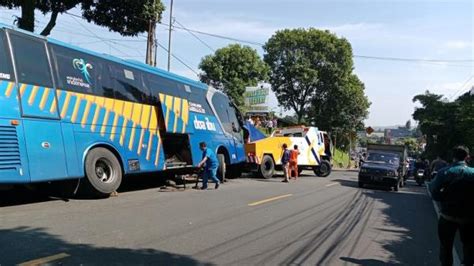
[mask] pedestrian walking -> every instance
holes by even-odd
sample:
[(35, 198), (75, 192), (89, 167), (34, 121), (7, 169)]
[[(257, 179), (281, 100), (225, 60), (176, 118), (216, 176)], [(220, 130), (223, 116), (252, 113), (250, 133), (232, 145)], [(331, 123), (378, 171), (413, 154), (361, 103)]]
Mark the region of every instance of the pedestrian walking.
[(207, 148), (207, 144), (205, 142), (201, 142), (199, 145), (202, 152), (202, 160), (198, 165), (199, 168), (204, 167), (203, 177), (202, 175), (203, 180), (201, 189), (204, 190), (208, 188), (208, 178), (211, 178), (215, 183), (215, 189), (219, 189), (219, 180), (217, 177), (217, 171), (219, 164), (218, 160), (215, 154), (211, 149)]
[(438, 174), (429, 186), (433, 199), (440, 202), (441, 208), (441, 212), (438, 225), (438, 234), (440, 242), (440, 258), (442, 265), (453, 265), (453, 244), (456, 232), (459, 230), (461, 241), (463, 245), (463, 252), (464, 256), (463, 261), (464, 265), (474, 265), (474, 168), (466, 166), (466, 160), (468, 159), (469, 151), (466, 147), (460, 146), (453, 149), (454, 163), (450, 166), (439, 170)]
[(281, 159), (281, 162), (284, 176), (284, 180), (281, 181), (283, 182), (289, 182), (289, 168), (290, 152), (287, 148), (287, 144), (285, 142), (282, 146), (283, 151)]
[(275, 128), (278, 128), (278, 123), (277, 118), (275, 118), (272, 120), (273, 128), (277, 129)]
[(293, 150), (290, 151), (289, 170), (290, 174), (290, 178), (294, 177), (295, 181), (298, 177), (298, 167), (297, 160), (300, 153), (297, 145), (294, 145)]

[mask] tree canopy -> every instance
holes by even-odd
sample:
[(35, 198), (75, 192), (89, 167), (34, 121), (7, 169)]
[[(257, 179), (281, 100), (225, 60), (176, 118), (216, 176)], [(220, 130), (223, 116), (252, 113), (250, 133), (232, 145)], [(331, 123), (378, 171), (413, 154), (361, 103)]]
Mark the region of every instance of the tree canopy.
[(264, 47), (265, 52), (264, 57), (265, 62), (271, 67), (270, 82), (281, 105), (287, 109), (291, 109), (296, 113), (299, 123), (308, 122), (315, 125), (324, 130), (336, 131), (347, 137), (349, 132), (363, 127), (363, 120), (367, 117), (370, 104), (364, 92), (364, 85), (353, 72), (352, 48), (350, 44), (346, 39), (338, 37), (330, 32), (311, 28), (309, 29), (287, 29), (276, 32), (267, 42)]
[(455, 145), (465, 145), (472, 150), (474, 146), (474, 95), (467, 93), (461, 96), (451, 103), (445, 100), (442, 95), (433, 94), (428, 91), (424, 94), (414, 96), (413, 101), (421, 104), (421, 107), (416, 108), (413, 117), (419, 124), (419, 129), (426, 139), (425, 156), (431, 159), (439, 155), (443, 156), (448, 154)]
[(242, 46), (238, 44), (231, 44), (226, 47), (216, 50), (214, 54), (205, 56), (201, 61), (199, 67), (202, 71), (200, 78), (201, 81), (214, 87), (224, 92), (233, 99), (237, 106), (241, 107), (245, 104), (243, 95), (245, 91), (245, 87), (252, 86), (256, 86), (259, 82), (267, 79), (268, 75), (268, 67), (259, 56), (256, 50), (246, 46)]
[(80, 5), (83, 18), (100, 26), (107, 27), (110, 31), (117, 32), (124, 36), (135, 36), (139, 33), (144, 32), (148, 29), (148, 24), (150, 20), (160, 21), (162, 12), (164, 11), (164, 6), (160, 0), (115, 1), (109, 0), (100, 1), (90, 0), (61, 0), (57, 1), (49, 0), (0, 0), (0, 5), (12, 9), (17, 8), (21, 8), (21, 17), (16, 18), (16, 22), (19, 28), (29, 31), (34, 32), (35, 26), (35, 10), (39, 10), (44, 15), (51, 13), (49, 22), (41, 32), (41, 35), (48, 36), (56, 24), (58, 15), (66, 12)]

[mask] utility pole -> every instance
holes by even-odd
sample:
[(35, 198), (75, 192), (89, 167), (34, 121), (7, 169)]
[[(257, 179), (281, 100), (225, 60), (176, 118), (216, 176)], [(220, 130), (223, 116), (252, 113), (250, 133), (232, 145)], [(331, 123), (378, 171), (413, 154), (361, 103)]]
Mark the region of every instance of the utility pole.
[[(147, 40), (146, 62), (146, 64), (153, 66), (156, 66), (156, 55), (153, 54), (156, 52), (155, 47), (155, 43), (156, 17), (156, 13), (153, 18), (149, 20), (149, 24)], [(155, 5), (155, 1), (154, 0), (153, 5)]]
[(169, 34), (168, 51), (168, 59), (167, 70), (170, 71), (171, 57), (171, 37), (172, 33), (173, 15), (173, 0), (171, 0), (170, 5), (170, 13), (169, 30)]

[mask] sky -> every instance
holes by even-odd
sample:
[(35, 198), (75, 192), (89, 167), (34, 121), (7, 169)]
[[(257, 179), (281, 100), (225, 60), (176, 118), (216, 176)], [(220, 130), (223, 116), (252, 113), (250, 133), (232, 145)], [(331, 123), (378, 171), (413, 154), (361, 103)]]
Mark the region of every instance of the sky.
[[(401, 125), (410, 119), (416, 105), (412, 100), (415, 95), (429, 91), (445, 95), (448, 100), (452, 100), (462, 93), (468, 91), (474, 84), (474, 0), (344, 0), (305, 0), (174, 0), (173, 16), (174, 25), (209, 33), (227, 36), (252, 43), (241, 43), (250, 46), (263, 56), (264, 50), (257, 44), (264, 43), (278, 30), (288, 28), (309, 28), (326, 29), (351, 42), (354, 56), (354, 71), (365, 84), (365, 92), (372, 104), (365, 125), (370, 126), (384, 126)], [(85, 48), (129, 59), (144, 61), (146, 48), (145, 33), (133, 38), (125, 37), (67, 14), (62, 14), (52, 32), (51, 37)], [(172, 33), (172, 53), (183, 61), (186, 66), (173, 57), (170, 71), (197, 80), (198, 64), (204, 56), (235, 41), (196, 34), (200, 41), (185, 30), (175, 29)], [(164, 25), (157, 25), (157, 40), (164, 47), (158, 49), (158, 67), (166, 69), (167, 65), (168, 27)], [(15, 16), (21, 11), (4, 9), (0, 10), (0, 23), (12, 24)], [(38, 13), (36, 17), (36, 32), (40, 32), (50, 17)], [(417, 59), (421, 60), (405, 61), (368, 59), (359, 56)], [(161, 0), (167, 8), (163, 14), (162, 24), (169, 24), (169, 0)], [(272, 98), (270, 102), (273, 109), (278, 111), (276, 99)], [(80, 14), (80, 10), (74, 9), (71, 13)]]

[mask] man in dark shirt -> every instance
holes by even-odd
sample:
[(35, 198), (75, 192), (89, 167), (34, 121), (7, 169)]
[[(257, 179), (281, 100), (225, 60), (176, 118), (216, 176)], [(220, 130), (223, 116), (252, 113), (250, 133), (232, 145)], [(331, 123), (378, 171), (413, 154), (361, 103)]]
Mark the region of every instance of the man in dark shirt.
[(430, 168), (430, 173), (437, 172), (441, 169), (447, 167), (448, 165), (448, 163), (439, 156), (431, 163)]
[(215, 154), (211, 149), (207, 148), (207, 146), (205, 142), (201, 142), (200, 144), (200, 148), (202, 151), (202, 161), (198, 164), (198, 168), (205, 166), (203, 174), (203, 181), (201, 189), (203, 190), (207, 189), (208, 181), (209, 176), (215, 183), (215, 189), (218, 189), (219, 185), (219, 181), (216, 175), (217, 175), (217, 171), (219, 164), (218, 160)]
[(282, 146), (283, 151), (281, 161), (282, 167), (284, 174), (284, 180), (281, 182), (289, 182), (289, 166), (290, 156), (290, 152), (287, 148), (287, 144), (285, 142)]
[(453, 149), (454, 162), (451, 166), (440, 169), (436, 177), (430, 184), (430, 189), (433, 199), (440, 202), (441, 210), (438, 227), (438, 233), (440, 241), (440, 258), (442, 265), (453, 265), (453, 254), (452, 254), (454, 238), (457, 230), (459, 230), (462, 243), (463, 243), (464, 265), (474, 265), (474, 168), (468, 167), (466, 164), (469, 152), (467, 148), (461, 146)]

